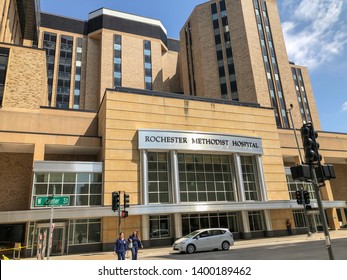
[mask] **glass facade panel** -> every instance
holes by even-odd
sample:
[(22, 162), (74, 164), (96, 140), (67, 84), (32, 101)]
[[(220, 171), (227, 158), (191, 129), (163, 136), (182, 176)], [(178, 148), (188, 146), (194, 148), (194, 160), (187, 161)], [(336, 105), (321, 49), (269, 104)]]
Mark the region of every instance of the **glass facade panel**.
[(47, 172), (48, 173), (38, 172), (34, 174), (34, 184), (31, 204), (33, 208), (38, 195), (46, 196), (55, 194), (57, 196), (70, 196), (70, 206), (101, 206), (102, 190), (102, 173), (69, 173)]
[[(202, 201), (235, 201), (235, 197), (232, 180), (231, 165), (228, 156), (218, 155), (209, 155), (187, 154), (178, 154), (180, 189), (181, 202)], [(213, 164), (211, 164), (212, 158), (213, 160)]]
[(101, 241), (101, 220), (99, 219), (81, 219), (77, 220), (70, 220), (70, 226), (69, 245), (77, 245), (95, 243), (100, 243)]
[(292, 175), (287, 172), (286, 176), (289, 194), (291, 200), (296, 200), (296, 197), (295, 192), (298, 190), (303, 189), (308, 191), (309, 193), (310, 199), (316, 199), (316, 195), (312, 183), (299, 181), (293, 180)]
[(170, 223), (171, 221), (169, 216), (163, 215), (159, 215), (161, 216), (151, 216), (149, 217), (150, 227), (150, 233), (149, 235), (150, 239), (158, 239), (171, 237), (170, 227)]
[(257, 173), (254, 162), (254, 158), (250, 156), (241, 156), (241, 163), (242, 171), (244, 186), (246, 200), (259, 200), (258, 187)]
[(148, 156), (148, 191), (149, 203), (169, 203), (170, 199), (169, 177), (168, 172), (169, 168), (168, 163), (168, 153), (157, 153), (149, 152), (147, 156)]
[(260, 211), (249, 211), (248, 213), (250, 229), (252, 231), (260, 231), (264, 230), (263, 221), (262, 212)]
[(189, 214), (182, 214), (182, 222), (183, 236), (198, 229), (217, 227), (228, 228), (230, 231), (235, 233), (240, 231), (239, 226), (238, 218), (236, 212), (222, 212), (218, 213), (211, 213)]

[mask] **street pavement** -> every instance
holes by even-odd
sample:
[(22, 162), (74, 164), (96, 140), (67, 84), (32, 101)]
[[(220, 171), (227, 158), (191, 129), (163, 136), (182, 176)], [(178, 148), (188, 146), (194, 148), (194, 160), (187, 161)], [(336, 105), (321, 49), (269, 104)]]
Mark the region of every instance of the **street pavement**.
[[(259, 238), (250, 240), (236, 240), (234, 246), (229, 250), (235, 249), (239, 249), (253, 247), (272, 245), (286, 244), (304, 242), (316, 241), (321, 240), (325, 245), (325, 236), (323, 232), (318, 232), (320, 233), (315, 233), (310, 236), (305, 235), (307, 234), (300, 235), (296, 235), (280, 237), (263, 238)], [(50, 256), (49, 260), (116, 260), (117, 256), (112, 252), (92, 252), (94, 253), (89, 253), (72, 255)], [(160, 256), (168, 255), (176, 252), (173, 251), (171, 245), (166, 247), (147, 248), (139, 250), (138, 257), (139, 260), (155, 260), (162, 259)], [(341, 229), (342, 230), (330, 231), (329, 233), (331, 241), (332, 240), (340, 238), (347, 238), (347, 230)], [(126, 260), (131, 260), (131, 252), (129, 251), (126, 256)], [(36, 258), (27, 258), (23, 260), (36, 260)]]

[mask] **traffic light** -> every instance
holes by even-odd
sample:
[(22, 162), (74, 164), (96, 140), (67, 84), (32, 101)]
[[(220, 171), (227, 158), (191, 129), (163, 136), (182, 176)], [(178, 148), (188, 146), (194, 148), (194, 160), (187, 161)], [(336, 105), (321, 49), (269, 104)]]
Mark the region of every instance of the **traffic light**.
[(303, 196), (305, 205), (309, 205), (310, 203), (310, 196), (308, 191), (306, 190), (303, 191)]
[(123, 201), (124, 206), (124, 210), (129, 207), (130, 207), (129, 202), (129, 194), (125, 193), (124, 194), (124, 203)]
[(122, 219), (123, 218), (127, 218), (128, 216), (128, 211), (122, 211), (121, 214)]
[(119, 196), (120, 196), (119, 192), (112, 192), (112, 209), (114, 212), (118, 210), (120, 205), (119, 204), (120, 200), (119, 202)]
[(298, 190), (298, 192), (297, 190), (295, 194), (296, 196), (297, 203), (301, 205), (302, 203), (303, 205), (303, 199), (302, 194), (300, 190)]
[(319, 147), (319, 143), (315, 141), (317, 137), (318, 139), (318, 133), (315, 131), (312, 123), (307, 123), (302, 126), (301, 131), (301, 135), (304, 149), (305, 155), (306, 164), (312, 165), (314, 163), (318, 163), (321, 159), (321, 157), (318, 152)]

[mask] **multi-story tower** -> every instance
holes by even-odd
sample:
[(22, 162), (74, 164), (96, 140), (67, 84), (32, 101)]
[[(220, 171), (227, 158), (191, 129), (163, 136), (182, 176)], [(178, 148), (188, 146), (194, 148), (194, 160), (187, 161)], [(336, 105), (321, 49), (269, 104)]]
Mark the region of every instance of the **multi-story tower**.
[(319, 129), (319, 120), (306, 67), (296, 67), (289, 63), (281, 27), (280, 19), (275, 0), (212, 0), (196, 7), (180, 32), (182, 64), (182, 77), (184, 93), (195, 96), (202, 96), (244, 102), (258, 103), (262, 106), (273, 108), (277, 126), (284, 128), (292, 127), (287, 114), (287, 110), (291, 103), (294, 108), (292, 113), (297, 126), (301, 125), (303, 121), (313, 121)]
[(166, 30), (160, 21), (106, 9), (100, 9), (90, 13), (87, 21), (65, 18), (45, 13), (41, 14), (41, 34), (39, 46), (46, 49), (47, 57), (48, 92), (48, 104), (53, 107), (94, 110), (98, 108), (106, 88), (125, 87), (159, 91), (176, 92), (181, 92), (178, 70), (179, 66), (178, 61), (179, 41), (167, 38)]

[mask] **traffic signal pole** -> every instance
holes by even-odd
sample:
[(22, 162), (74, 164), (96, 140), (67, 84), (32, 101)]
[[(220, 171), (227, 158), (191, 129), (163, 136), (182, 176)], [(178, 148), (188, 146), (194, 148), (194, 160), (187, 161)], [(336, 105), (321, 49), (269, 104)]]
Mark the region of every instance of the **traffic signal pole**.
[(120, 235), (121, 229), (121, 208), (119, 205), (118, 212), (118, 232)]
[(326, 247), (328, 251), (329, 257), (330, 260), (334, 260), (334, 257), (332, 248), (331, 241), (326, 218), (320, 193), (320, 189), (317, 178), (315, 170), (311, 165), (310, 168), (313, 180), (312, 181), (314, 188), (316, 196), (318, 206), (321, 219), (322, 223), (322, 225), (325, 237)]
[(306, 207), (306, 203), (304, 197), (304, 188), (301, 186), (300, 188), (301, 196), (303, 199), (304, 214), (305, 222), (307, 226), (307, 235), (309, 238), (312, 234), (310, 230), (310, 228), (307, 212)]

